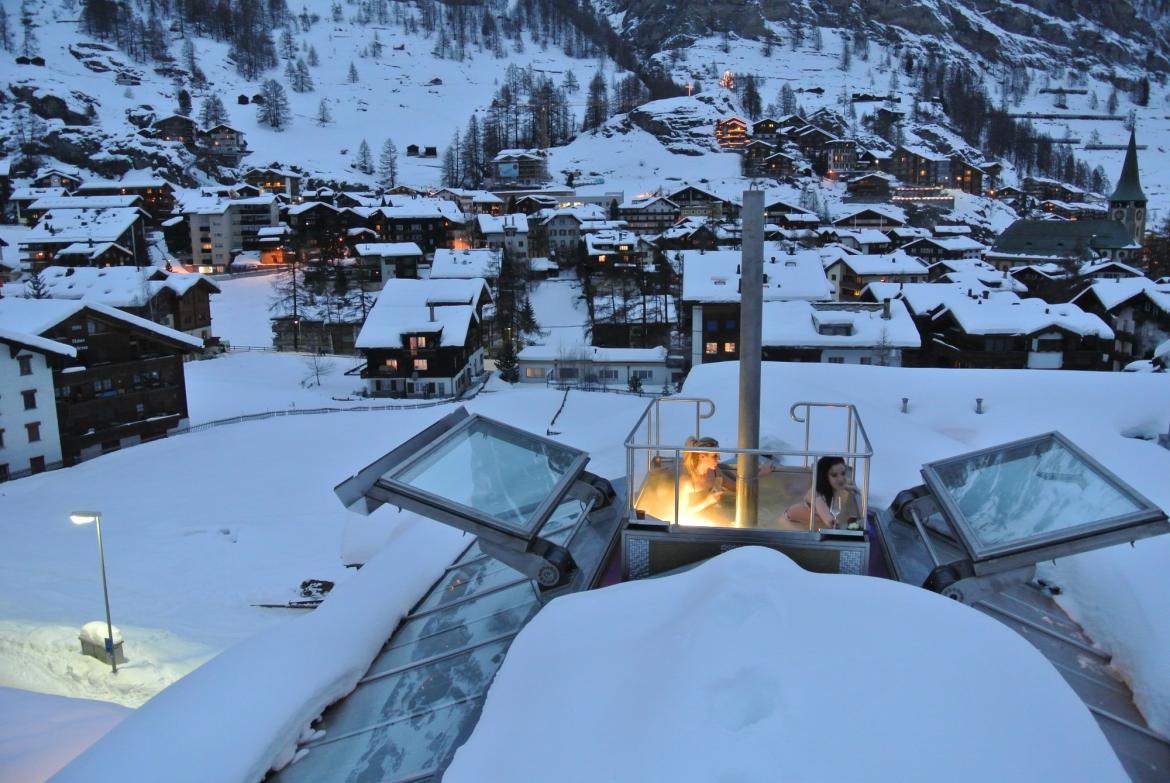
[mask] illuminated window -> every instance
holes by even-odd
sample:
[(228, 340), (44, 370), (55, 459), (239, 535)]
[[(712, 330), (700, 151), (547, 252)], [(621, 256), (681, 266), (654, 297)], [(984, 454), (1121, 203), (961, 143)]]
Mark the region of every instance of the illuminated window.
[(718, 351), (718, 342), (707, 342), (705, 344), (704, 353), (710, 355), (716, 354)]
[(413, 364), (415, 371), (424, 371), (428, 370), (428, 359), (415, 359)]
[(384, 359), (384, 367), (391, 370), (398, 370), (398, 361), (396, 358)]
[(535, 367), (530, 367), (525, 369), (525, 376), (529, 378), (542, 378), (545, 376), (546, 372), (545, 368)]
[(723, 351), (726, 353), (734, 353), (736, 350), (736, 342), (725, 342), (723, 345)]

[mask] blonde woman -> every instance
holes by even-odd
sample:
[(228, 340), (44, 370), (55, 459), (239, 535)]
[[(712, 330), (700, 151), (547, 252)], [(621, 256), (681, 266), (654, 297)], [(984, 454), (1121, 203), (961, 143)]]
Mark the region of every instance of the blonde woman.
[[(700, 450), (720, 447), (718, 441), (710, 437), (699, 438), (692, 436), (685, 441), (686, 448), (697, 450), (684, 452), (682, 458), (683, 470), (679, 482), (679, 516), (693, 521), (697, 517), (715, 522), (711, 508), (718, 504), (726, 492), (724, 481), (726, 477), (720, 470), (720, 453)], [(772, 462), (766, 460), (760, 465), (759, 476), (773, 472)], [(720, 524), (730, 524), (732, 519), (725, 519)]]

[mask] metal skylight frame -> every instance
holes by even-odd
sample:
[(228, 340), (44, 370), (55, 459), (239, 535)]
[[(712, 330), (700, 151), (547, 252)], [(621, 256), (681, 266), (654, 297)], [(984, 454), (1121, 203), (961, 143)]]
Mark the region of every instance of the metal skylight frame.
[[(960, 544), (968, 553), (976, 572), (1003, 569), (1091, 550), (1165, 532), (1167, 516), (1160, 508), (1102, 465), (1060, 432), (1052, 431), (925, 464), (921, 470), (922, 476)], [(938, 470), (946, 466), (979, 458), (986, 455), (1039, 444), (1051, 440), (1083, 462), (1089, 470), (1136, 506), (1137, 510), (1077, 525), (1025, 536), (997, 544), (985, 544), (970, 521), (957, 505)], [(992, 561), (998, 564), (993, 568), (987, 568)]]

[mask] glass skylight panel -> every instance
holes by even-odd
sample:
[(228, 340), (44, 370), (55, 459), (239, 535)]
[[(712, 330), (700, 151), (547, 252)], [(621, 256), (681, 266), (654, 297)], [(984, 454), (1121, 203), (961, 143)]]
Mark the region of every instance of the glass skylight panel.
[(472, 417), (421, 448), (411, 458), (390, 469), (385, 478), (491, 519), (505, 528), (522, 533), (532, 533), (542, 521), (538, 512), (580, 471), (587, 459), (582, 452), (487, 419)]
[(460, 654), (423, 664), (361, 684), (346, 698), (347, 709), (339, 712), (331, 723), (325, 739), (373, 729), (378, 725), (422, 712), (436, 710), (455, 702), (482, 695), (490, 683), (510, 643), (509, 638), (472, 648)]
[(420, 622), (419, 627), (421, 634), (415, 641), (385, 649), (371, 666), (370, 673), (374, 674), (380, 671), (387, 671), (419, 661), (517, 632), (536, 612), (540, 605), (536, 600), (529, 600), (521, 604), (493, 611), (475, 619), (468, 619), (465, 624), (443, 627), (430, 631), (425, 631), (425, 624)]
[(392, 781), (432, 769), (443, 763), (451, 748), (460, 742), (471, 726), (471, 719), (481, 705), (482, 697), (433, 710), (419, 716), (407, 716), (396, 722), (369, 732), (312, 747), (307, 755), (277, 775), (276, 780), (291, 778), (297, 781)]
[(966, 546), (977, 559), (1090, 535), (1159, 517), (1161, 512), (1057, 432), (926, 465), (923, 474)]
[[(393, 639), (397, 642), (400, 633), (407, 630), (409, 625), (421, 620), (428, 631), (433, 631), (441, 627), (455, 626), (464, 622), (469, 618), (479, 617), (497, 610), (518, 604), (527, 599), (537, 600), (537, 594), (531, 580), (521, 579), (506, 587), (478, 595), (473, 598), (425, 615), (407, 618)], [(423, 612), (436, 607), (443, 607), (452, 601), (444, 601), (437, 596), (443, 595), (442, 591), (434, 590), (418, 608), (417, 612)]]

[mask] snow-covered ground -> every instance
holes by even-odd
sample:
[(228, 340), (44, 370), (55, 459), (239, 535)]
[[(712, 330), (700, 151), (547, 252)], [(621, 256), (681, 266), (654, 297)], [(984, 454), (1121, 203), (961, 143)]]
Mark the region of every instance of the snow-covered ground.
[[(808, 573), (777, 552), (751, 547), (733, 550), (681, 575), (622, 584), (553, 601), (517, 637), (492, 685), (478, 725), (443, 778), (454, 783), (487, 783), (543, 780), (553, 769), (560, 781), (636, 780), (657, 781), (918, 781), (944, 778), (963, 782), (1046, 780), (1123, 781), (1128, 779), (1088, 710), (1037, 650), (1000, 623), (935, 594), (888, 580)], [(500, 752), (518, 737), (525, 737), (524, 752)], [(550, 721), (549, 704), (562, 707)]]
[(536, 319), (542, 333), (538, 342), (552, 346), (577, 346), (590, 344), (588, 333), (588, 318), (580, 282), (574, 277), (562, 277), (533, 283), (530, 292), (530, 299)]
[[(43, 474), (0, 486), (0, 686), (136, 705), (227, 649), (240, 648), (218, 671), (273, 654), (273, 640), (306, 633), (288, 610), (253, 607), (295, 599), (301, 579), (320, 578), (353, 583), (342, 561), (375, 552), (389, 537), (402, 534), (401, 516), (386, 508), (369, 518), (352, 517), (330, 492), (336, 483), (448, 411), (451, 407), (280, 418), (222, 427), (113, 453), (64, 471)], [(876, 449), (872, 489), (875, 506), (917, 482), (921, 463), (1050, 429), (1060, 429), (1155, 502), (1169, 507), (1170, 453), (1134, 436), (1164, 432), (1170, 419), (1170, 378), (1156, 375), (923, 370), (825, 365), (768, 364), (765, 368), (763, 436), (766, 443), (797, 445), (801, 437), (786, 415), (794, 399), (848, 400), (857, 403)], [(1154, 539), (1060, 562), (1048, 574), (1064, 588), (1066, 605), (1112, 653), (1154, 726), (1166, 728), (1170, 689), (1160, 652), (1170, 647), (1170, 601), (1159, 585), (1170, 558), (1170, 542)], [(250, 682), (258, 720), (282, 711), (284, 722), (250, 742), (255, 753), (226, 761), (239, 770), (281, 758), (325, 695), (339, 693), (369, 650), (369, 640), (333, 631), (328, 651), (340, 664), (299, 689), (300, 708), (267, 693), (268, 684)], [(591, 469), (605, 476), (620, 476), (626, 463), (622, 440), (645, 402), (628, 396), (573, 392), (557, 426), (561, 439), (592, 454)], [(101, 617), (100, 583), (92, 531), (68, 524), (68, 511), (83, 507), (102, 510), (113, 617), (125, 636), (128, 661), (115, 679), (101, 663), (78, 654), (77, 631), (84, 623)], [(468, 405), (472, 410), (542, 433), (561, 402), (560, 393), (495, 384)], [(719, 411), (704, 430), (733, 443), (737, 366), (729, 363), (704, 366), (693, 372), (684, 393), (715, 398)], [(413, 585), (424, 583), (451, 558), (444, 527), (416, 520)], [(297, 364), (302, 359), (285, 355), (238, 354), (188, 367), (234, 367), (238, 389), (265, 388), (274, 370), (253, 358)], [(110, 747), (125, 748), (144, 725), (163, 727), (144, 735), (164, 744), (165, 710), (126, 725)], [(169, 703), (195, 710), (192, 692), (219, 688), (210, 672), (201, 687), (186, 686)], [(765, 669), (781, 689), (789, 686), (771, 650)], [(33, 731), (27, 722), (0, 728), (0, 738)], [(192, 380), (194, 405), (212, 388)], [(768, 700), (760, 698), (761, 726), (771, 726)], [(600, 668), (581, 671), (580, 681), (609, 676)], [(731, 705), (725, 718), (739, 720), (746, 706)], [(388, 611), (379, 621), (388, 634), (396, 615)], [(974, 396), (985, 398), (986, 414), (974, 414)], [(226, 734), (210, 732), (207, 743), (230, 742)], [(1056, 687), (1042, 686), (1035, 697), (1047, 701)], [(909, 414), (899, 413), (900, 397), (911, 397)], [(410, 605), (413, 587), (393, 596)], [(1015, 640), (994, 655), (1013, 657)], [(354, 587), (350, 593), (359, 606), (365, 591)], [(1006, 762), (1007, 755), (987, 759), (989, 767)], [(279, 666), (309, 665), (293, 657)], [(122, 754), (125, 764), (149, 762)], [(696, 696), (696, 710), (712, 704)]]

